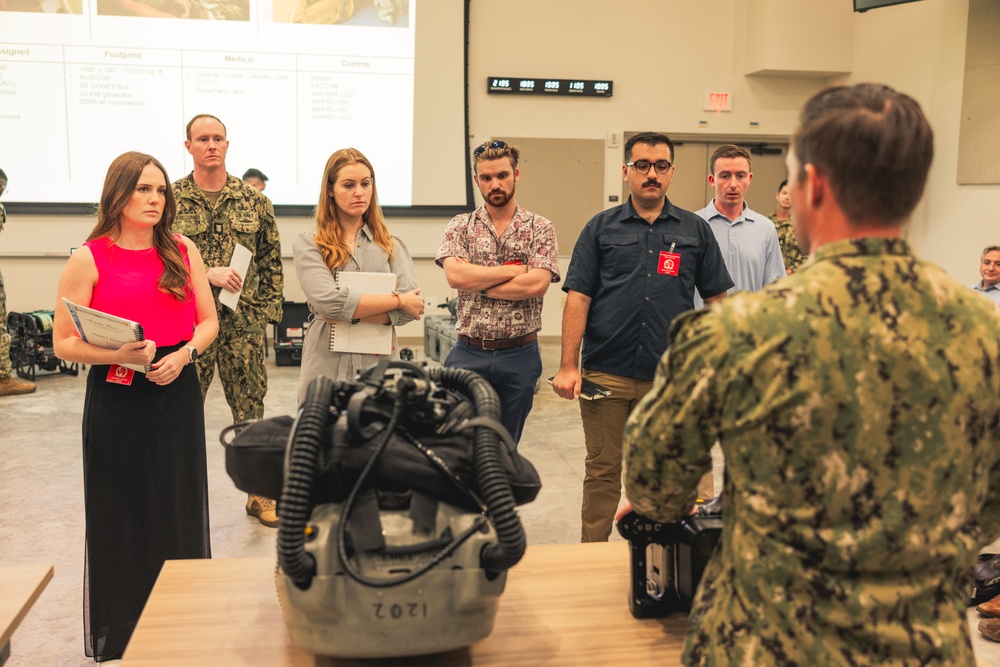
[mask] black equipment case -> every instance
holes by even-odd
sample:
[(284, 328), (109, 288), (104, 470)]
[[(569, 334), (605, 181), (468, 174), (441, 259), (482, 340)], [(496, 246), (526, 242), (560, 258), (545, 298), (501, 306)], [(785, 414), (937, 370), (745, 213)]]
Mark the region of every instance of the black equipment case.
[(283, 301), (283, 316), (280, 324), (274, 326), (274, 344), (276, 365), (281, 366), (301, 365), (302, 351), (305, 332), (309, 325), (310, 312), (307, 303)]

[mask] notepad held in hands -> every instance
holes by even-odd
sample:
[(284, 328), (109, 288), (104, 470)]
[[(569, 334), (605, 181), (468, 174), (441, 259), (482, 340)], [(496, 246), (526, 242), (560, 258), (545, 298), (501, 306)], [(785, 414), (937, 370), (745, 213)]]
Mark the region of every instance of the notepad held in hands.
[[(106, 349), (118, 349), (125, 343), (145, 340), (143, 328), (140, 323), (76, 304), (63, 297), (63, 300), (78, 333), (84, 341)], [(141, 372), (148, 372), (152, 370), (151, 365), (125, 364), (119, 365)]]
[[(356, 353), (388, 355), (392, 353), (392, 335), (393, 327), (380, 324), (365, 323), (351, 324), (347, 321), (337, 321), (331, 325), (331, 331), (329, 347), (330, 351)], [(392, 273), (338, 271), (336, 279), (339, 287), (359, 290), (364, 294), (391, 294), (396, 287), (397, 276)]]

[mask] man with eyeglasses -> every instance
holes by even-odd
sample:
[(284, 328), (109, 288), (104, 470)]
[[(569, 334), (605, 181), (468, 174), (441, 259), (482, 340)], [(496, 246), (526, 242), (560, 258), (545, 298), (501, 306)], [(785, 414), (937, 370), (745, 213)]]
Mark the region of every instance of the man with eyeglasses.
[(670, 324), (677, 315), (693, 308), (696, 291), (709, 302), (724, 298), (732, 284), (716, 240), (706, 222), (692, 213), (675, 207), (665, 195), (674, 174), (672, 141), (664, 135), (645, 131), (630, 138), (625, 146), (622, 174), (631, 194), (625, 203), (597, 214), (586, 224), (576, 243), (563, 287), (567, 295), (562, 324), (561, 367), (551, 383), (556, 394), (565, 399), (580, 399), (583, 377), (609, 390), (610, 395), (598, 400), (579, 400), (586, 445), (581, 541), (607, 541), (621, 494), (622, 434), (628, 414), (651, 387), (657, 363), (669, 343)]
[(444, 366), (468, 369), (480, 374), (494, 387), (500, 398), (503, 424), (515, 442), (519, 442), (525, 421), (532, 407), (535, 387), (543, 369), (536, 336), (541, 324), (543, 297), (550, 283), (560, 281), (556, 234), (549, 220), (529, 212), (516, 203), (515, 190), (519, 176), (519, 150), (501, 140), (490, 140), (473, 151), (474, 179), (484, 199), (484, 205), (471, 213), (455, 216), (447, 227), (435, 262), (445, 270), (449, 285), (458, 291), (457, 314), (458, 341), (446, 358)]
[[(11, 337), (7, 328), (6, 293), (2, 275), (0, 273), (0, 396), (28, 394), (37, 391), (35, 383), (23, 380), (14, 375), (10, 354), (10, 347)], [(0, 197), (5, 192), (7, 184), (7, 176), (0, 168)], [(0, 233), (3, 229), (6, 221), (6, 214), (5, 207), (0, 202)]]
[[(786, 275), (781, 249), (776, 229), (770, 219), (750, 209), (746, 203), (745, 198), (753, 177), (750, 154), (741, 147), (729, 144), (719, 147), (711, 156), (708, 180), (715, 190), (715, 196), (704, 209), (697, 211), (698, 215), (708, 222), (718, 242), (730, 274), (735, 284), (730, 293), (737, 291), (756, 291)], [(703, 305), (696, 300), (696, 308)]]

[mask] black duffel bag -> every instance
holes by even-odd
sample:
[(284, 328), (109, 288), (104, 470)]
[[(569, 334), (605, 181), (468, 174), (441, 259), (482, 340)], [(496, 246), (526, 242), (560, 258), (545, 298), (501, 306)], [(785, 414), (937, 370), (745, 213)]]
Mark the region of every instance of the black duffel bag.
[(978, 605), (1000, 595), (1000, 554), (980, 554), (974, 567), (973, 576), (973, 589), (969, 605)]
[[(412, 489), (437, 500), (473, 511), (482, 511), (483, 505), (475, 468), (473, 439), (476, 428), (490, 428), (500, 435), (499, 460), (507, 478), (514, 501), (518, 506), (533, 501), (541, 488), (539, 476), (532, 464), (518, 453), (509, 435), (497, 422), (477, 417), (464, 396), (453, 391), (438, 390), (426, 399), (434, 402), (434, 410), (423, 410), (418, 405), (391, 435), (387, 445), (365, 482), (368, 487), (388, 491)], [(385, 419), (385, 410), (369, 387), (356, 383), (337, 383), (339, 390), (331, 410), (331, 418), (313, 490), (314, 504), (337, 503), (345, 500), (384, 434), (380, 427)], [(283, 416), (233, 426), (223, 432), (221, 440), (226, 450), (226, 469), (236, 486), (244, 492), (279, 499), (283, 488), (286, 452), (294, 424), (292, 417)]]

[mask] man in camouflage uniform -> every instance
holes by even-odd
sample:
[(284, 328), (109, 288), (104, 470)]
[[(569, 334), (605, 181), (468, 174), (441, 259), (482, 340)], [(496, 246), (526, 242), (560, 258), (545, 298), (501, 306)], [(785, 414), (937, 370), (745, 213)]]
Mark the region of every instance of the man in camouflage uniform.
[[(32, 382), (26, 381), (14, 376), (10, 355), (10, 347), (11, 337), (7, 328), (6, 293), (2, 275), (0, 273), (0, 396), (27, 394), (36, 391), (36, 385)], [(7, 183), (7, 175), (0, 169), (0, 196), (5, 191)], [(2, 232), (6, 221), (6, 214), (4, 206), (0, 202), (0, 232)]]
[[(194, 172), (172, 184), (178, 207), (173, 230), (190, 238), (198, 247), (207, 268), (208, 277), (217, 298), (222, 289), (235, 292), (243, 288), (235, 311), (217, 302), (220, 335), (196, 360), (203, 399), (213, 379), (216, 365), (235, 422), (263, 418), (268, 375), (264, 364), (265, 330), (268, 322), (280, 323), (282, 311), (283, 277), (279, 238), (271, 201), (254, 188), (226, 172), (225, 159), (229, 144), (224, 124), (212, 115), (197, 115), (188, 123), (185, 146), (194, 159)], [(278, 524), (273, 500), (252, 496), (248, 499), (247, 511), (266, 525)], [(252, 254), (248, 270), (242, 278), (230, 265), (236, 243), (246, 247)]]
[(787, 178), (779, 186), (776, 196), (777, 207), (775, 213), (769, 216), (776, 229), (786, 272), (790, 276), (807, 259), (806, 255), (800, 250), (791, 219), (791, 202)]
[(678, 317), (651, 391), (629, 419), (626, 431), (626, 494), (638, 513), (671, 523), (691, 512), (697, 480), (710, 468), (709, 449), (718, 437), (727, 462), (721, 546), (707, 567), (693, 604), (684, 656), (685, 665), (975, 665), (966, 615), (971, 567), (979, 550), (1000, 532), (1000, 343), (994, 306), (933, 265), (913, 256), (901, 229), (921, 197), (934, 150), (931, 130), (916, 101), (885, 86), (863, 84), (823, 90), (806, 103), (788, 160), (795, 232), (813, 259), (797, 273), (756, 293), (737, 294), (714, 308)]

